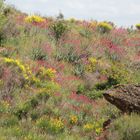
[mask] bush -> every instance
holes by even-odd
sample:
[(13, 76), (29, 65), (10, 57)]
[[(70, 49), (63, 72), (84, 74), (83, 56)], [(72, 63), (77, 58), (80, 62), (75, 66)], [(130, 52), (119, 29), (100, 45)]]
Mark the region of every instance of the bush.
[(61, 119), (53, 119), (55, 118), (48, 119), (48, 117), (44, 116), (42, 117), (36, 121), (36, 123), (37, 127), (47, 132), (49, 132), (55, 134), (62, 132), (64, 128), (64, 125)]
[(114, 85), (124, 83), (129, 83), (131, 80), (131, 71), (128, 70), (126, 66), (119, 63), (115, 63), (117, 64), (112, 64), (110, 68), (106, 70), (106, 72), (108, 79), (108, 84), (110, 85)]
[(61, 38), (62, 34), (63, 36), (66, 31), (67, 29), (66, 23), (65, 25), (62, 21), (58, 21), (55, 23), (51, 26), (50, 25), (50, 29), (56, 41), (57, 41)]
[[(13, 92), (20, 88), (20, 89), (26, 86), (24, 85), (26, 84), (30, 81), (27, 80), (31, 79), (28, 77), (30, 77), (32, 73), (28, 70), (30, 69), (27, 70), (27, 66), (26, 68), (19, 60), (16, 60), (8, 58), (3, 58), (5, 59), (0, 59), (2, 60), (0, 66), (1, 67), (0, 72), (0, 77), (3, 83), (1, 87), (1, 92), (0, 96), (4, 97), (8, 96), (8, 97), (12, 95)], [(5, 74), (6, 71), (8, 71), (8, 75), (7, 73)]]
[(3, 12), (4, 8), (3, 2), (4, 1), (0, 0), (0, 45), (2, 45), (2, 44), (5, 39), (5, 34), (3, 30), (4, 27), (7, 20), (7, 19), (4, 14)]
[(139, 140), (140, 138), (140, 116), (135, 114), (133, 114), (130, 116), (126, 115), (121, 117), (122, 118), (117, 119), (111, 126), (109, 130), (108, 140)]
[(53, 80), (55, 78), (56, 70), (52, 68), (45, 69), (47, 68), (43, 67), (40, 67), (39, 72), (38, 70), (37, 77), (39, 77), (42, 81), (45, 80)]
[(15, 49), (7, 48), (8, 49), (3, 49), (0, 53), (1, 56), (10, 58), (14, 55), (16, 54), (16, 50)]
[(40, 23), (45, 21), (46, 20), (41, 17), (36, 15), (32, 15), (34, 16), (27, 16), (25, 19), (26, 22), (33, 23)]
[(84, 93), (85, 90), (85, 86), (83, 84), (79, 84), (81, 85), (78, 85), (76, 93), (79, 94)]
[(82, 64), (76, 64), (74, 68), (74, 71), (73, 71), (76, 76), (82, 76), (84, 72), (85, 68), (86, 67)]
[(136, 24), (136, 27), (139, 31), (140, 29), (140, 24)]
[(46, 53), (44, 53), (43, 49), (39, 47), (35, 48), (33, 48), (32, 51), (31, 58), (34, 60), (47, 60), (47, 58), (48, 58)]
[(91, 99), (98, 99), (103, 97), (103, 91), (98, 90), (94, 89), (90, 91), (88, 91), (86, 92), (86, 96), (87, 96)]
[(86, 67), (86, 69), (87, 71), (92, 73), (93, 72), (97, 71), (97, 70), (99, 66), (97, 66), (101, 63), (96, 59), (97, 58), (91, 57), (89, 58), (88, 59), (89, 63)]
[(3, 127), (11, 127), (17, 125), (18, 125), (18, 119), (14, 116), (7, 116), (6, 116), (3, 121), (3, 118), (0, 122), (0, 125)]
[(104, 119), (100, 119), (102, 120), (99, 120), (95, 122), (90, 123), (90, 122), (83, 125), (83, 129), (85, 132), (89, 132), (92, 131), (96, 133), (96, 135), (100, 135), (102, 133), (103, 129), (102, 128)]
[(120, 84), (126, 84), (133, 81), (132, 76), (132, 74), (130, 70), (128, 70), (128, 68), (124, 65), (120, 63), (116, 63), (114, 64), (113, 62), (109, 68), (104, 71), (103, 70), (103, 74), (107, 77), (107, 81), (101, 83), (97, 83), (96, 85), (96, 89), (101, 90), (107, 89), (115, 85)]
[(112, 25), (109, 25), (111, 24), (104, 22), (102, 22), (98, 24), (98, 28), (99, 32), (103, 33), (107, 33), (111, 31), (113, 29)]

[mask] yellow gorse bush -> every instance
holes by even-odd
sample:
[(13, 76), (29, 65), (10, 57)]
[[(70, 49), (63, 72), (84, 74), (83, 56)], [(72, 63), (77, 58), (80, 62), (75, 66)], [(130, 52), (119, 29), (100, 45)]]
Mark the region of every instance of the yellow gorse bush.
[(39, 16), (34, 15), (32, 16), (27, 16), (25, 19), (26, 22), (33, 23), (33, 22), (40, 23), (45, 21), (45, 19)]
[(96, 134), (100, 134), (101, 133), (103, 129), (101, 128), (96, 128), (95, 130)]
[(78, 117), (74, 115), (71, 115), (70, 118), (70, 123), (75, 124), (78, 122)]
[(96, 69), (97, 64), (98, 62), (96, 58), (91, 57), (88, 59), (89, 63), (86, 67), (86, 71), (90, 72), (94, 72)]
[(35, 76), (30, 69), (28, 65), (23, 65), (19, 60), (15, 60), (10, 58), (4, 58), (4, 62), (9, 65), (12, 65), (18, 68), (19, 72), (24, 78), (26, 82), (26, 85), (34, 84), (38, 87), (42, 88), (42, 90), (46, 90), (46, 92), (50, 92), (51, 93), (55, 91), (58, 91), (60, 89), (60, 85), (55, 82), (54, 81), (56, 70), (55, 70), (51, 68), (47, 69), (43, 67), (41, 67), (39, 73)]
[(41, 67), (39, 71), (39, 72), (38, 76), (42, 79), (49, 79), (53, 80), (55, 78), (56, 70), (51, 68), (46, 69), (45, 67)]
[(140, 30), (140, 23), (135, 25), (138, 30)]
[(106, 73), (107, 77), (112, 79), (118, 83), (118, 84), (121, 83), (130, 83), (128, 82), (132, 81), (131, 75), (132, 77), (132, 72), (128, 70), (126, 66), (121, 64), (122, 63), (115, 63), (117, 64), (112, 64), (111, 67), (106, 70)]
[(28, 80), (29, 76), (28, 78), (28, 74), (31, 74), (32, 73), (29, 68), (30, 67), (25, 67), (19, 60), (15, 60), (10, 58), (4, 58), (4, 62), (9, 64), (13, 64), (13, 65), (17, 66), (22, 73), (25, 79)]
[(88, 123), (84, 125), (83, 128), (85, 131), (90, 131), (94, 129), (94, 125), (90, 123)]
[(92, 124), (93, 123), (88, 123), (83, 126), (84, 131), (89, 132), (94, 130), (95, 131), (97, 135), (101, 133), (102, 131), (102, 129), (99, 123), (100, 122), (95, 122)]
[(64, 129), (64, 122), (63, 124), (62, 119), (58, 118), (60, 119), (55, 118), (57, 119), (51, 118), (49, 123), (50, 125), (50, 127), (53, 131), (58, 132)]
[(105, 73), (106, 69), (108, 69), (110, 66), (105, 60), (97, 59), (93, 57), (90, 57), (88, 60), (89, 63), (86, 65), (85, 69), (86, 71), (91, 73), (94, 72), (98, 71), (99, 72), (103, 74)]
[(61, 118), (49, 118), (48, 116), (44, 116), (40, 118), (36, 121), (36, 125), (42, 129), (49, 131), (51, 131), (53, 133), (57, 133), (62, 132), (62, 131), (64, 128), (64, 124)]
[(56, 71), (55, 69), (50, 68), (46, 70), (46, 76), (47, 74), (49, 78), (50, 77), (52, 79), (55, 77)]
[(97, 25), (100, 27), (109, 28), (107, 29), (112, 29), (113, 27), (108, 23), (105, 22), (101, 22)]
[(18, 67), (24, 78), (26, 80), (29, 82), (35, 82), (33, 83), (39, 82), (39, 79), (38, 79), (33, 75), (31, 70), (30, 69), (28, 65), (24, 65), (18, 60), (10, 58), (4, 58), (4, 62), (8, 64), (10, 64)]
[(111, 25), (108, 23), (104, 22), (100, 22), (99, 24), (98, 22), (98, 27), (101, 32), (105, 33), (111, 31), (113, 29), (112, 25)]

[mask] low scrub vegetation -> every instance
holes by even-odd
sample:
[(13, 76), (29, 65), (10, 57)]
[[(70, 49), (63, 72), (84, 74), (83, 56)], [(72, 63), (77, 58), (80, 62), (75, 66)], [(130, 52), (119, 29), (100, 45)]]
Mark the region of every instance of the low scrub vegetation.
[[(74, 19), (66, 20), (62, 18), (42, 17), (38, 15), (28, 15), (6, 5), (1, 0), (0, 5), (0, 89), (0, 139), (5, 140), (11, 139), (30, 140), (90, 140), (88, 139), (96, 140), (105, 137), (109, 140), (139, 140), (140, 136), (140, 116), (135, 114), (130, 115), (121, 115), (121, 112), (116, 108), (103, 99), (103, 95), (104, 91), (118, 84), (139, 83), (140, 79), (139, 67), (140, 63), (140, 41), (139, 25), (136, 25), (137, 29), (132, 29), (120, 28), (107, 21), (99, 23), (95, 21), (82, 21)], [(104, 127), (106, 121), (111, 119), (113, 121), (106, 131)]]

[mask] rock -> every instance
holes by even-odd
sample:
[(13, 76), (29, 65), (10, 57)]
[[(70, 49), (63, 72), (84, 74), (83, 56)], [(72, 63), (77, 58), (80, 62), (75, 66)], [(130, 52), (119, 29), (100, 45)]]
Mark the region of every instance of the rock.
[(140, 113), (140, 85), (129, 84), (127, 85), (118, 85), (107, 91), (103, 94), (106, 100), (117, 107), (118, 108), (125, 113), (129, 113), (133, 112)]

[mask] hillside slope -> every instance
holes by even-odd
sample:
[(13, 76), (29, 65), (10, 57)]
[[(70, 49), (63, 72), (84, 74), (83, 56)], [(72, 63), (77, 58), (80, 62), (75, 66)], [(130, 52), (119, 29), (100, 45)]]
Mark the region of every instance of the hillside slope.
[[(121, 112), (116, 108), (103, 99), (103, 92), (117, 84), (140, 83), (140, 74), (139, 70), (140, 64), (140, 31), (135, 29), (118, 28), (113, 23), (107, 22), (103, 22), (99, 23), (95, 21), (81, 21), (74, 19), (65, 20), (60, 16), (57, 18), (36, 16), (38, 15), (30, 16), (14, 9), (1, 3), (0, 6), (0, 62), (0, 140), (53, 140), (99, 140), (103, 139), (118, 140), (128, 140), (128, 138), (139, 140), (140, 132), (140, 117), (136, 114), (121, 116)], [(105, 121), (116, 119), (106, 131), (105, 127)], [(127, 125), (129, 125), (132, 133), (130, 135)]]

